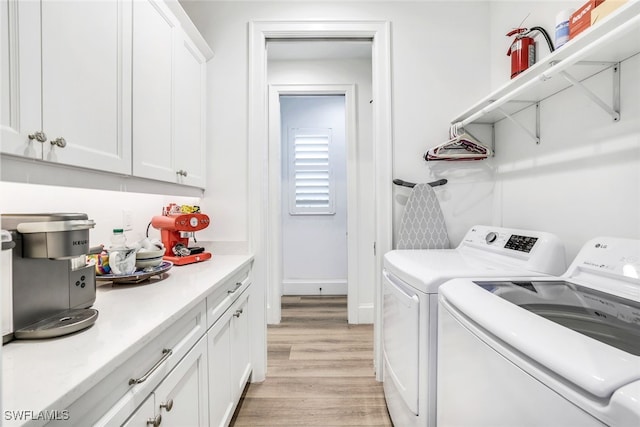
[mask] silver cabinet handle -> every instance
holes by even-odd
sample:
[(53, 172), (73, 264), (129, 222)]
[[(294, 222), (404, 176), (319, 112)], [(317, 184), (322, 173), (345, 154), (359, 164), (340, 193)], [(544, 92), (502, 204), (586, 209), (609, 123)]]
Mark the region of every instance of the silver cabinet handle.
[(185, 177), (187, 177), (188, 174), (187, 171), (183, 170), (179, 170), (175, 173), (178, 175)]
[(147, 380), (151, 374), (161, 366), (172, 354), (172, 349), (163, 349), (162, 351), (163, 355), (161, 359), (153, 366), (151, 368), (148, 372), (141, 377), (137, 379), (129, 379), (128, 383), (130, 386), (135, 384), (139, 384)]
[(230, 294), (235, 293), (242, 285), (242, 283), (241, 282), (237, 282), (235, 285), (235, 288), (233, 290), (229, 290), (227, 291), (229, 295)]
[(243, 309), (239, 309), (232, 315), (235, 317), (239, 318), (242, 313), (243, 313)]
[(167, 412), (170, 412), (172, 410), (173, 406), (173, 399), (170, 399), (169, 401), (165, 403), (161, 403), (160, 406), (161, 409), (165, 408)]
[(64, 148), (66, 145), (66, 141), (62, 136), (51, 141), (50, 142), (52, 146), (57, 146), (61, 148)]
[(154, 427), (159, 427), (162, 421), (161, 413), (160, 415), (159, 413), (156, 417), (150, 418), (147, 421), (147, 425), (151, 425)]
[(35, 140), (41, 143), (44, 143), (47, 139), (47, 137), (45, 133), (41, 131), (36, 131), (35, 133), (28, 135), (28, 138), (31, 140)]

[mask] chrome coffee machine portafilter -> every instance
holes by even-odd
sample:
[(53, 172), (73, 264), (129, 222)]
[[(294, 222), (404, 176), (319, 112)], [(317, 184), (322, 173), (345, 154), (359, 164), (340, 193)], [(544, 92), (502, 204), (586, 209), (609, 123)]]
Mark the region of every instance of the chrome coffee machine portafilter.
[(83, 213), (47, 213), (45, 214), (2, 214), (1, 219), (2, 228), (11, 232), (15, 245), (12, 258), (13, 332), (3, 336), (3, 343), (15, 339), (33, 339), (57, 337), (81, 330), (94, 324), (98, 315), (97, 310), (90, 309), (96, 298), (95, 267), (86, 263), (86, 255), (89, 251), (89, 231), (96, 224)]

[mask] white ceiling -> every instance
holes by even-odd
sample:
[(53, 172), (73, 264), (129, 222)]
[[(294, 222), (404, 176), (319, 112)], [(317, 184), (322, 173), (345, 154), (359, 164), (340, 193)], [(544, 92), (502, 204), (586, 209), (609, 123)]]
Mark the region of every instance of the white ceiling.
[(293, 40), (291, 41), (268, 41), (267, 46), (267, 54), (269, 60), (302, 60), (325, 59), (370, 59), (372, 48), (370, 41), (322, 40)]

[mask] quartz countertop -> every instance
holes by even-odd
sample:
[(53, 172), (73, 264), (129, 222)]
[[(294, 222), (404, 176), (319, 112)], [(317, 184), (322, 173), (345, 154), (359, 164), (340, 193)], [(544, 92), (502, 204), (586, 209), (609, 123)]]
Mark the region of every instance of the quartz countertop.
[(92, 327), (72, 335), (51, 339), (28, 341), (12, 341), (2, 347), (2, 422), (6, 425), (20, 425), (30, 420), (20, 422), (7, 415), (7, 411), (32, 411), (34, 417), (41, 411), (63, 411), (84, 394), (173, 323), (202, 301), (221, 283), (252, 261), (252, 255), (218, 255), (214, 252), (213, 258), (207, 261), (183, 266), (173, 266), (161, 281), (153, 278), (149, 281), (134, 285), (98, 284), (96, 299), (93, 307), (99, 311), (99, 317)]

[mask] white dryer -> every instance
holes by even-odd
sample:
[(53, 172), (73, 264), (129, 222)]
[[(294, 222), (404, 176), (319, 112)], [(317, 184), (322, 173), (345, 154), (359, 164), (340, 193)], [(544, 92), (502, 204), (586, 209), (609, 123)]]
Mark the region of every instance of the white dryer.
[(385, 398), (393, 423), (401, 427), (423, 426), (436, 427), (436, 380), (438, 287), (452, 278), (465, 277), (529, 276), (534, 275), (561, 274), (566, 268), (564, 247), (557, 237), (548, 233), (478, 225), (471, 228), (457, 248), (434, 250), (396, 250), (385, 253), (383, 275), (383, 345), (384, 365), (383, 374)]
[(597, 238), (585, 244), (565, 274), (558, 278), (455, 279), (440, 288), (438, 352), (438, 426), (489, 426), (493, 427), (532, 426), (640, 426), (640, 240)]

